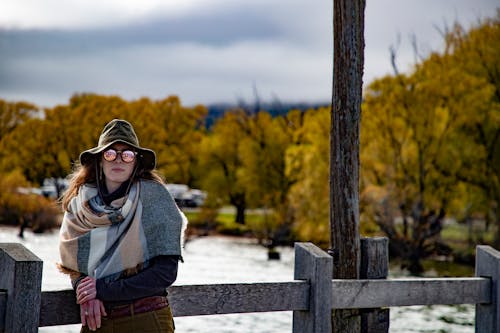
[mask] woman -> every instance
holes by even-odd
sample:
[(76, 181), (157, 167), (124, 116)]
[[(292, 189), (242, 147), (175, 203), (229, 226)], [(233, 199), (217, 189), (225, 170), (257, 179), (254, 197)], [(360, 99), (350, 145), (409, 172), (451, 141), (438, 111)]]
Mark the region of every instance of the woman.
[(60, 234), (61, 271), (70, 275), (80, 309), (82, 332), (97, 330), (101, 332), (174, 332), (174, 325), (171, 310), (168, 302), (166, 288), (174, 282), (177, 275), (178, 261), (181, 257), (182, 236), (187, 222), (155, 171), (156, 159), (152, 150), (141, 147), (132, 125), (125, 120), (115, 119), (108, 123), (101, 133), (97, 147), (85, 151), (80, 154), (80, 165), (72, 176), (69, 187), (62, 199), (62, 205), (65, 212)]

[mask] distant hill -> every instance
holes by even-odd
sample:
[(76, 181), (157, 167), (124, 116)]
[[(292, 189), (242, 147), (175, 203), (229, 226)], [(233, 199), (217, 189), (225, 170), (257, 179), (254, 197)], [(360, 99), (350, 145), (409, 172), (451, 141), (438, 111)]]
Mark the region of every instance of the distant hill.
[(285, 103), (281, 102), (259, 103), (255, 103), (251, 104), (241, 102), (237, 104), (221, 103), (211, 104), (207, 106), (208, 112), (206, 119), (206, 127), (210, 128), (218, 118), (222, 117), (225, 113), (232, 110), (241, 109), (245, 110), (250, 113), (256, 113), (260, 111), (264, 111), (270, 113), (273, 117), (276, 116), (286, 115), (289, 111), (294, 110), (306, 111), (309, 109), (316, 109), (320, 107), (324, 107), (330, 105), (329, 103)]

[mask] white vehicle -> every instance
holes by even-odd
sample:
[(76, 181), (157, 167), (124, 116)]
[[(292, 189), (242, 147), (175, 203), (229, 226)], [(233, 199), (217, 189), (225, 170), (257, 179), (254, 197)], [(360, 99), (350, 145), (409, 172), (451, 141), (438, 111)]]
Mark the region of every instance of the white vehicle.
[(202, 206), (206, 198), (206, 192), (202, 191), (198, 189), (190, 189), (187, 185), (181, 184), (167, 184), (166, 186), (168, 190), (178, 205), (182, 207), (197, 207)]

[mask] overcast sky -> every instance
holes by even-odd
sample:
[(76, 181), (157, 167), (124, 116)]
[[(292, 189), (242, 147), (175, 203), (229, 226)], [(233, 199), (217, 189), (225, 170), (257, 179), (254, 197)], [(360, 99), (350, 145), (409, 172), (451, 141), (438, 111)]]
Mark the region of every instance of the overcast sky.
[[(128, 100), (146, 96), (156, 100), (173, 94), (179, 96), (185, 105), (225, 102), (234, 103), (241, 99), (251, 103), (254, 99), (254, 86), (263, 101), (278, 99), (283, 102), (327, 102), (331, 100), (332, 64), (332, 30), (333, 0), (55, 0), (2, 0), (0, 6), (0, 98), (11, 101), (24, 100), (48, 107), (67, 103), (72, 94), (86, 92), (118, 95)], [(389, 56), (389, 47), (398, 45), (398, 68), (407, 72), (415, 61), (410, 36), (415, 35), (421, 56), (444, 45), (439, 31), (457, 21), (467, 28), (483, 17), (494, 17), (499, 4), (498, 0), (367, 0), (365, 15), (365, 84), (392, 71)]]

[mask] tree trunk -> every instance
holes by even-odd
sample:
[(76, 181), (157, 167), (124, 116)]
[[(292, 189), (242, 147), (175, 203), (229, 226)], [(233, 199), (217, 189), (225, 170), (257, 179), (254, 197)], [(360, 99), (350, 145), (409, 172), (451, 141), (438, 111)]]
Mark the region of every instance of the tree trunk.
[(235, 206), (236, 210), (235, 222), (239, 224), (245, 224), (245, 219), (246, 201), (245, 194), (243, 193), (237, 193), (230, 196), (230, 203)]
[[(359, 131), (361, 112), (362, 90), (362, 79), (364, 60), (364, 18), (365, 0), (334, 0), (333, 38), (334, 42), (334, 66), (330, 142), (330, 207), (331, 251), (334, 260), (333, 271), (333, 278), (350, 279), (358, 279), (360, 262), (359, 213)], [(332, 326), (333, 332), (360, 332), (360, 316), (358, 310), (334, 310), (332, 316)]]
[(239, 205), (237, 206), (236, 207), (236, 213), (235, 222), (239, 224), (245, 224), (245, 206)]

